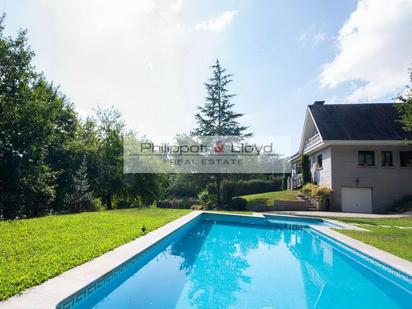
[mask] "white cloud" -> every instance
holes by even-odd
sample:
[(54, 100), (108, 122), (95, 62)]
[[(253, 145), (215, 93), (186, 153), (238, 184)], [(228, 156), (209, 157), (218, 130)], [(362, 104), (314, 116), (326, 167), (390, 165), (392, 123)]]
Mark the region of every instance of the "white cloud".
[(326, 39), (326, 37), (325, 33), (321, 32), (322, 31), (318, 31), (312, 38), (312, 45), (315, 46)]
[(130, 0), (113, 1), (109, 0), (76, 0), (60, 2), (49, 0), (44, 0), (32, 8), (29, 16), (14, 14), (23, 17), (17, 21), (21, 27), (29, 29), (30, 43), (36, 53), (35, 64), (39, 70), (44, 71), (47, 78), (61, 85), (61, 89), (75, 104), (77, 109), (82, 116), (92, 114), (97, 105), (105, 108), (113, 105), (120, 110), (128, 126), (153, 136), (161, 136), (176, 132), (186, 132), (193, 128), (195, 124), (193, 115), (196, 111), (196, 105), (202, 104), (204, 93), (204, 82), (210, 72), (209, 66), (215, 61), (218, 47), (223, 42), (216, 36), (200, 38), (192, 26), (185, 23), (184, 18), (171, 9), (170, 5), (174, 1)]
[(332, 88), (342, 83), (352, 81), (363, 82), (350, 95), (348, 99), (353, 102), (376, 100), (385, 96), (394, 95), (408, 82), (408, 69), (412, 61), (412, 43), (410, 36), (412, 29), (412, 0), (404, 0), (378, 1), (374, 0), (360, 0), (356, 9), (340, 30), (337, 41), (339, 52), (333, 61), (325, 65), (320, 76), (321, 86)]
[(171, 6), (171, 10), (175, 11), (176, 12), (180, 12), (182, 8), (183, 2), (183, 0), (176, 0), (176, 2), (174, 2)]
[(201, 30), (208, 31), (206, 30), (217, 32), (223, 31), (234, 19), (234, 18), (238, 12), (236, 11), (226, 11), (221, 14), (215, 18), (207, 21), (204, 21), (196, 25), (195, 28), (197, 30)]
[(308, 45), (314, 48), (322, 42), (326, 40), (326, 33), (320, 30), (316, 30), (316, 25), (312, 25), (308, 30), (304, 32), (299, 36), (298, 41), (303, 45), (301, 46), (306, 46)]

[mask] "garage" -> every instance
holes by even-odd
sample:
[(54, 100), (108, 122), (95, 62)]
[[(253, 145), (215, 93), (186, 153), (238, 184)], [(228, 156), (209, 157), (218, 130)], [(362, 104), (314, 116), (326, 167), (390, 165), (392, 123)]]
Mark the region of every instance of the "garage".
[(342, 212), (370, 213), (372, 213), (372, 188), (347, 187), (342, 187), (341, 192), (342, 208)]

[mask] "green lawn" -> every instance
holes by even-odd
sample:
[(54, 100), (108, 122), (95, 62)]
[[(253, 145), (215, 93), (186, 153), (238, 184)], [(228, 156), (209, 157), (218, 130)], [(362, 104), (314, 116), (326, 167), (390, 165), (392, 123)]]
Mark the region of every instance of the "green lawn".
[(240, 196), (248, 201), (248, 203), (255, 204), (263, 204), (267, 206), (273, 206), (274, 204), (274, 200), (295, 200), (297, 199), (296, 194), (300, 191), (286, 190), (284, 191), (279, 191), (248, 195)]
[(142, 235), (142, 225), (146, 227), (147, 231), (151, 231), (191, 211), (188, 210), (161, 209), (152, 208), (148, 209), (132, 209), (108, 211), (70, 215), (59, 215), (33, 219), (9, 221), (0, 221), (0, 300), (3, 300), (25, 289), (40, 283), (78, 265), (82, 264), (102, 254), (134, 239)]
[[(373, 226), (359, 225), (368, 230), (368, 232), (348, 230), (337, 230), (337, 231), (383, 250), (391, 253), (408, 260), (412, 262), (412, 229), (400, 229), (395, 226), (412, 227), (412, 218), (377, 219), (344, 218), (337, 219), (349, 223), (368, 224)], [(390, 227), (383, 227), (378, 225), (384, 225)]]

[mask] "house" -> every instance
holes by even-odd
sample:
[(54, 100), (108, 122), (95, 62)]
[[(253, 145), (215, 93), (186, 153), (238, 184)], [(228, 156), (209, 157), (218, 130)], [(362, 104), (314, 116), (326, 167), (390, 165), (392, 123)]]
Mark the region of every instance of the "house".
[(412, 141), (412, 133), (408, 133), (403, 130), (395, 104), (391, 103), (357, 104), (324, 104), (324, 101), (317, 101), (307, 108), (299, 150), (291, 159), (292, 171), (289, 183), (291, 188), (296, 188), (302, 185), (302, 155), (306, 158), (307, 165), (306, 170), (310, 170), (311, 182), (327, 186), (333, 189), (329, 202), (329, 210), (336, 211), (370, 213), (386, 213), (396, 201), (408, 195), (412, 195), (412, 146), (405, 141)]

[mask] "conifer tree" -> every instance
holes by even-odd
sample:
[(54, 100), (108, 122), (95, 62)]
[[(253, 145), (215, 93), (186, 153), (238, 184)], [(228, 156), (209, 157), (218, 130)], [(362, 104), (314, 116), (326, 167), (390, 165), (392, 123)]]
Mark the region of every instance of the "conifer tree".
[[(233, 110), (234, 104), (230, 100), (236, 95), (229, 93), (228, 86), (232, 81), (232, 74), (226, 74), (226, 69), (222, 68), (218, 59), (216, 62), (211, 68), (213, 71), (212, 76), (207, 83), (205, 83), (207, 94), (204, 105), (198, 107), (199, 112), (195, 116), (198, 127), (193, 130), (193, 134), (201, 136), (235, 136), (246, 137), (252, 135), (249, 133), (245, 133), (247, 127), (240, 124), (237, 120), (244, 114), (237, 113)], [(222, 174), (215, 174), (216, 181), (217, 201), (218, 206), (221, 206), (221, 192)]]
[(85, 157), (82, 163), (78, 169), (73, 176), (73, 189), (71, 193), (66, 193), (65, 200), (66, 204), (72, 212), (80, 212), (86, 210), (91, 207), (92, 199), (92, 193), (89, 185), (87, 173), (87, 167)]

